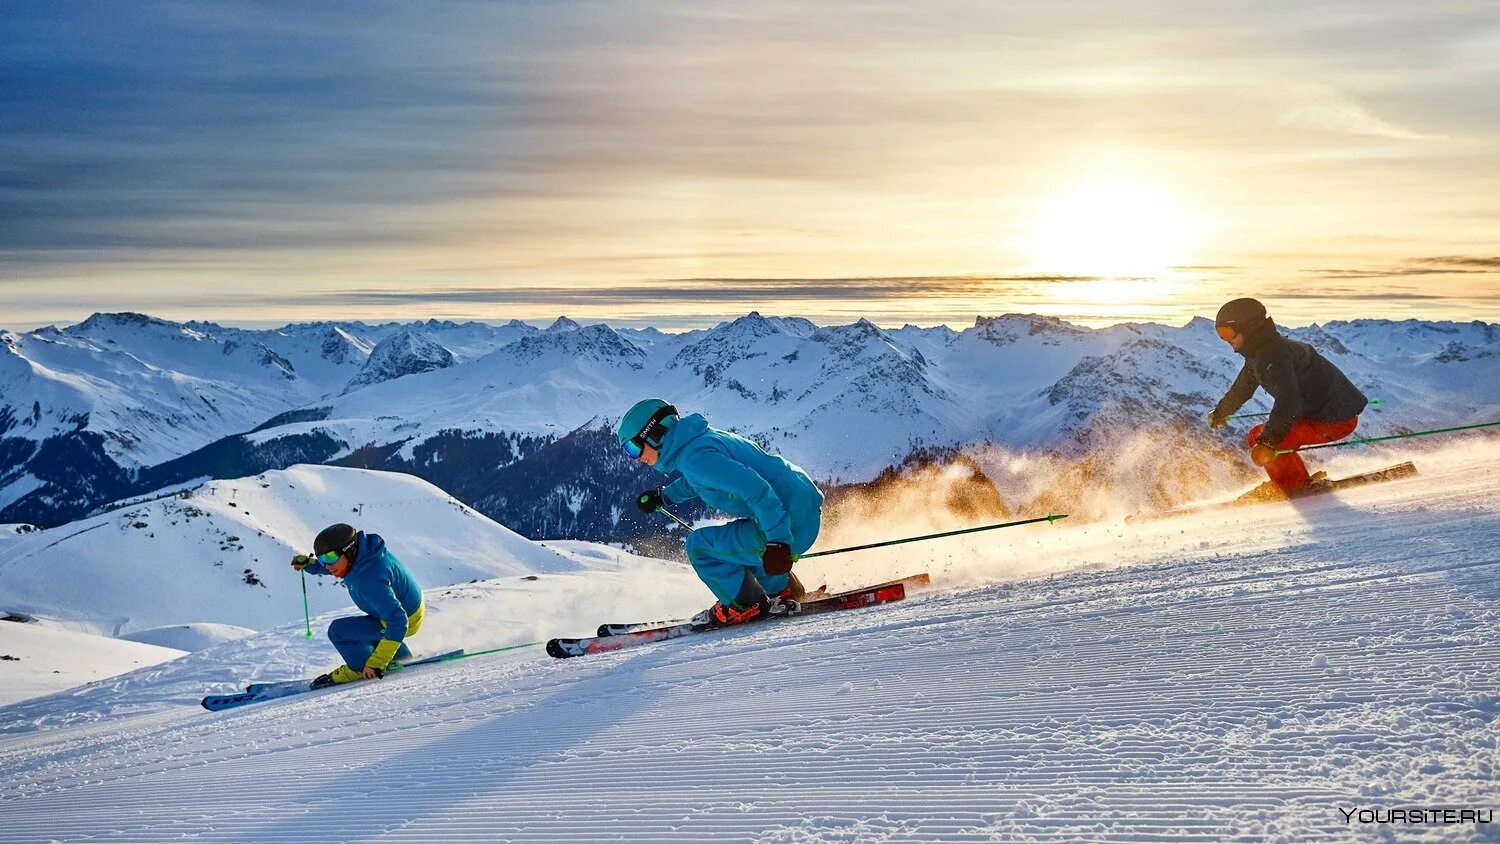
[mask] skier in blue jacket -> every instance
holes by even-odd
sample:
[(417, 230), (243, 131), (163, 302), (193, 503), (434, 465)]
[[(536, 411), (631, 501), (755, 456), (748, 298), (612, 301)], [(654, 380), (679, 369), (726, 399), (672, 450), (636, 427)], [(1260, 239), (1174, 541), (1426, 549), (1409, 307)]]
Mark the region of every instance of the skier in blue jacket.
[(292, 568), (317, 575), (329, 574), (342, 579), (355, 606), (367, 614), (336, 619), (329, 626), (328, 637), (344, 660), (344, 664), (312, 681), (313, 688), (382, 677), (392, 660), (410, 658), (411, 652), (404, 640), (418, 631), (423, 620), (424, 604), (421, 588), (400, 560), (389, 550), (381, 536), (362, 532), (342, 522), (325, 528), (315, 539), (313, 557), (299, 555), (293, 558)]
[(621, 419), (616, 435), (629, 456), (665, 474), (680, 473), (680, 477), (669, 485), (645, 491), (637, 497), (637, 506), (645, 513), (698, 497), (711, 507), (736, 518), (732, 522), (696, 529), (688, 536), (685, 549), (696, 572), (718, 601), (693, 619), (700, 626), (714, 627), (798, 611), (802, 589), (790, 571), (796, 556), (808, 551), (819, 533), (823, 495), (802, 469), (733, 433), (712, 428), (701, 413), (680, 417), (675, 407), (656, 397), (634, 404)]

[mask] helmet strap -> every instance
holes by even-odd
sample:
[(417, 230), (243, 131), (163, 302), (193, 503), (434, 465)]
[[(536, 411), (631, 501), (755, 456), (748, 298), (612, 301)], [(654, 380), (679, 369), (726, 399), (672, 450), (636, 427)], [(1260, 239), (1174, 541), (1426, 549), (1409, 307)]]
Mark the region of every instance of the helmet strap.
[(632, 438), (632, 441), (643, 447), (649, 446), (654, 449), (659, 449), (667, 428), (664, 422), (667, 418), (679, 415), (677, 409), (669, 404), (660, 408), (654, 413), (636, 436)]

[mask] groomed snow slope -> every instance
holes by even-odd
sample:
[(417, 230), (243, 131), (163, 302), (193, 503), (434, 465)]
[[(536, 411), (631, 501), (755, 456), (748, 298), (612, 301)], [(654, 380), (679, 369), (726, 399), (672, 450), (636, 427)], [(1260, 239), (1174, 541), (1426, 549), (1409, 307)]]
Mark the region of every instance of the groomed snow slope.
[[(1482, 840), (1493, 826), (1347, 826), (1339, 808), (1494, 807), (1500, 800), (1500, 464), (1494, 447), (1420, 456), (1421, 477), (1328, 498), (1143, 526), (1050, 527), (1005, 537), (1007, 551), (975, 553), (982, 563), (947, 562), (932, 591), (899, 605), (732, 631), (606, 656), (555, 662), (531, 648), (225, 713), (207, 714), (176, 698), (133, 708), (126, 689), (93, 724), (0, 737), (0, 837), (102, 841), (745, 840), (1308, 840), (1320, 838)], [(641, 615), (637, 597), (596, 589), (556, 621), (539, 616), (525, 633), (581, 634), (593, 621)], [(0, 731), (66, 723), (67, 695), (0, 709)], [(207, 650), (173, 664), (201, 673)], [(226, 645), (238, 660), (255, 657), (246, 640)], [(990, 538), (954, 548), (995, 548)]]

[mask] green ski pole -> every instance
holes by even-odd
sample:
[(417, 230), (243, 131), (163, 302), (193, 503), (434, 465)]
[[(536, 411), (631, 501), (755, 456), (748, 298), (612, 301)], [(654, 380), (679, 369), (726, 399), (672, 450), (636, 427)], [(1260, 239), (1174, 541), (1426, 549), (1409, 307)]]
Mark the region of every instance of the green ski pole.
[[(1046, 516), (995, 524), (903, 538), (861, 545), (804, 554), (794, 558), (798, 560), (903, 544), (992, 530), (1045, 522), (1051, 523), (1068, 517), (1068, 514), (1051, 514)], [(690, 525), (663, 507), (657, 509), (669, 517), (691, 531)]]
[(1470, 425), (1422, 431), (1379, 437), (1365, 438), (1313, 445), (1290, 449), (1278, 449), (1276, 454), (1281, 455), (1319, 449), (1371, 443), (1450, 433), (1471, 430), (1500, 426), (1500, 420)]
[(306, 630), (305, 637), (311, 639), (313, 635), (310, 624), (310, 613), (306, 583), (306, 578), (305, 571), (301, 571), (302, 583), (302, 590), (304, 601), (304, 607)]
[[(430, 664), (460, 660), (485, 655), (545, 644), (544, 642), (530, 642), (471, 652), (465, 652), (447, 655), (423, 664)], [(393, 663), (385, 670), (389, 673), (407, 667), (399, 663)]]
[(896, 545), (936, 539), (946, 537), (1045, 522), (1051, 523), (1068, 517), (1067, 514), (1053, 514), (1045, 516), (1008, 522), (923, 535), (810, 553), (802, 555), (796, 559), (804, 559)]
[[(1256, 418), (1270, 415), (1270, 411), (1265, 412), (1245, 413), (1234, 415), (1226, 418), (1229, 420), (1251, 418)], [(1370, 399), (1370, 405), (1378, 410), (1383, 403), (1382, 400), (1378, 398)]]

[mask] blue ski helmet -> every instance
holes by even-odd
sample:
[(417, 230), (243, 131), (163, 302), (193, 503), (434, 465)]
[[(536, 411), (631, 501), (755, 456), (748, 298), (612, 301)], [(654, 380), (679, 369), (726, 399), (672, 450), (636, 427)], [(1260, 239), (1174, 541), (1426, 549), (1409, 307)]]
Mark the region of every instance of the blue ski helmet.
[(677, 409), (661, 398), (649, 398), (637, 402), (623, 415), (617, 429), (616, 435), (619, 442), (629, 450), (632, 443), (639, 445), (649, 444), (655, 447), (660, 447), (661, 439), (676, 421)]

